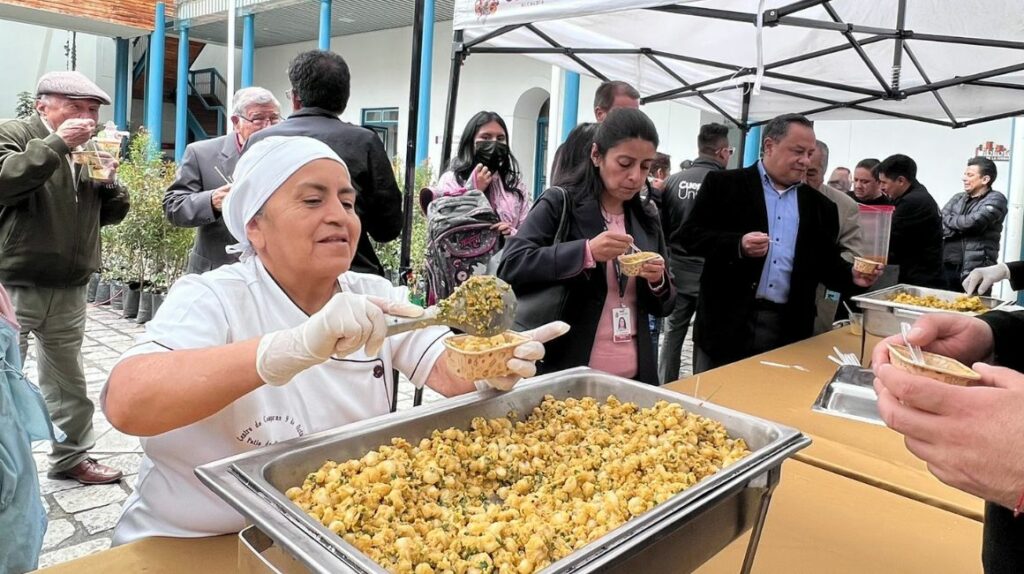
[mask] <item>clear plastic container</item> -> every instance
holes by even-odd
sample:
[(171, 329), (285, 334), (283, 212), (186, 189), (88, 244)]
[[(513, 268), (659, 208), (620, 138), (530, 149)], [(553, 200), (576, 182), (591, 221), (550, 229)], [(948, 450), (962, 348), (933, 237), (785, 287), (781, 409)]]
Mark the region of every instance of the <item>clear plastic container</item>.
[(864, 252), (861, 257), (856, 258), (855, 267), (860, 263), (863, 271), (869, 272), (873, 266), (887, 264), (891, 231), (891, 223), (895, 207), (887, 205), (859, 205), (859, 223)]

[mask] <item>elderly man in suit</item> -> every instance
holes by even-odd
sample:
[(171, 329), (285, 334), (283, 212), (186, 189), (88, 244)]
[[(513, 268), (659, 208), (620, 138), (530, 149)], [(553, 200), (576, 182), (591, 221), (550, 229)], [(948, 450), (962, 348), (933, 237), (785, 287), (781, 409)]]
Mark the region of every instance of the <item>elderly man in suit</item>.
[(174, 225), (184, 227), (199, 227), (194, 247), (188, 260), (187, 273), (202, 273), (237, 261), (237, 255), (226, 253), (226, 246), (237, 243), (224, 224), (221, 214), (222, 204), (231, 187), (230, 177), (245, 145), (252, 134), (281, 122), (280, 105), (271, 92), (258, 86), (238, 90), (233, 97), (231, 121), (235, 132), (220, 137), (196, 142), (187, 146), (175, 180), (166, 191), (163, 204), (166, 217)]
[(685, 225), (679, 235), (686, 251), (705, 258), (695, 328), (695, 372), (701, 372), (797, 341), (812, 335), (816, 312), (815, 297), (818, 282), (843, 293), (871, 286), (882, 269), (870, 274), (858, 273), (841, 255), (837, 205), (803, 182), (817, 145), (812, 123), (800, 114), (786, 114), (772, 119), (765, 127), (762, 160), (747, 168), (708, 173)]

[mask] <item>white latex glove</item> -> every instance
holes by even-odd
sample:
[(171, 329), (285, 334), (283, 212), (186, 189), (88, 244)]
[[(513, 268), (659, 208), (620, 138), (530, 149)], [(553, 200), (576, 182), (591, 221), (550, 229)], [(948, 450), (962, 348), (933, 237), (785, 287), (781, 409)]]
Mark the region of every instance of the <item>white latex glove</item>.
[(994, 284), (1010, 278), (1010, 271), (1007, 265), (1002, 262), (992, 266), (977, 268), (971, 271), (962, 284), (967, 294), (972, 295), (976, 293), (983, 293), (989, 291)]
[(300, 325), (293, 328), (272, 332), (262, 337), (257, 350), (257, 371), (262, 380), (268, 384), (278, 386), (286, 384), (302, 371), (326, 361), (332, 356), (340, 358), (348, 355), (365, 346), (367, 355), (376, 355), (383, 344), (386, 333), (385, 313), (403, 317), (416, 317), (423, 314), (423, 309), (410, 303), (399, 302), (376, 297), (343, 292), (333, 296), (324, 307)]
[(488, 379), (481, 383), (476, 382), (478, 389), (492, 388), (502, 391), (509, 391), (523, 378), (529, 378), (536, 374), (536, 361), (543, 359), (545, 352), (544, 343), (554, 339), (568, 332), (571, 328), (566, 322), (556, 321), (541, 326), (532, 330), (520, 333), (520, 334), (530, 339), (514, 348), (513, 357), (507, 363), (508, 368), (515, 374), (507, 376)]

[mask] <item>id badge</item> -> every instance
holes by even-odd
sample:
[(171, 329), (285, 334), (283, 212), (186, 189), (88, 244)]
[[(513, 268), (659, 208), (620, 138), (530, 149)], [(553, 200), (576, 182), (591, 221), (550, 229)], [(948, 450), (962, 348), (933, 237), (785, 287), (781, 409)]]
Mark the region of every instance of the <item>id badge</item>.
[(631, 310), (627, 307), (612, 308), (613, 330), (613, 342), (618, 343), (626, 343), (631, 341), (632, 337), (631, 324)]

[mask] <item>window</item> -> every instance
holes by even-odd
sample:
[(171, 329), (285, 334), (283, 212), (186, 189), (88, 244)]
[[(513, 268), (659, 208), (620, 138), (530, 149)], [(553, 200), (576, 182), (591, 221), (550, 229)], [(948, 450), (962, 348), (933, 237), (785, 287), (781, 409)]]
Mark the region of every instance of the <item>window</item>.
[(389, 157), (394, 157), (398, 152), (398, 130), (399, 112), (398, 108), (363, 108), (361, 125), (374, 131), (381, 139), (385, 147)]

